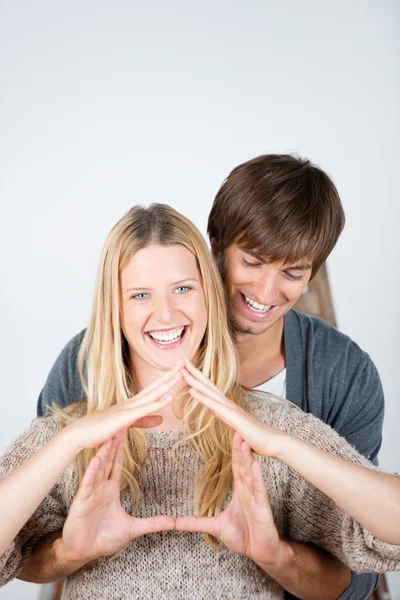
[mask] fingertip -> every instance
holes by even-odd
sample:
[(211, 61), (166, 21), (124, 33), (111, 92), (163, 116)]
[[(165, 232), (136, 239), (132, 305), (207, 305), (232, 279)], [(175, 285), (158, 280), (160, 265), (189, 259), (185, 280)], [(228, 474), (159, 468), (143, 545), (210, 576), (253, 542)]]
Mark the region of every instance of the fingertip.
[(244, 440), (243, 439), (240, 434), (236, 431), (234, 431), (233, 438), (233, 443), (235, 443), (237, 445), (242, 444), (240, 443)]
[(251, 448), (249, 444), (243, 439), (242, 440), (241, 445), (243, 453), (248, 454), (246, 455), (251, 455)]

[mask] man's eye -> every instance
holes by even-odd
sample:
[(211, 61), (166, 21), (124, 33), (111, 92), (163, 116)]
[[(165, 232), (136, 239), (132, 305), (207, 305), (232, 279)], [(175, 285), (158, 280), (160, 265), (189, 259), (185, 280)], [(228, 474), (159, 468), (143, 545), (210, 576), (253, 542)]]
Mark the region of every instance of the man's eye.
[(288, 272), (285, 272), (285, 276), (289, 279), (293, 281), (299, 281), (303, 279), (303, 274), (299, 275), (294, 275)]
[(134, 295), (130, 298), (134, 299), (141, 300), (147, 299), (148, 295), (147, 293), (140, 293), (138, 294)]
[(243, 257), (241, 258), (242, 264), (243, 264), (247, 267), (254, 268), (256, 268), (262, 265), (262, 263), (254, 263), (247, 260)]
[(175, 290), (180, 294), (182, 294), (187, 292), (192, 289), (194, 289), (189, 286), (180, 286)]

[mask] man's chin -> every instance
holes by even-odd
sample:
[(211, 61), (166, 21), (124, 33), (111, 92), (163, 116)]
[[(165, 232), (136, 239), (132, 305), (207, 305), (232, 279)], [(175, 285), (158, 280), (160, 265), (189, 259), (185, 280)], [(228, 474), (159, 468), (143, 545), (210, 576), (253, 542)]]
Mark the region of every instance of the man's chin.
[(262, 327), (260, 323), (257, 327), (257, 325), (248, 323), (240, 323), (233, 320), (233, 330), (234, 334), (260, 335), (264, 333), (270, 329), (273, 324), (269, 325), (265, 325), (265, 323)]
[(282, 315), (276, 318), (270, 322), (261, 323), (256, 323), (250, 322), (245, 319), (234, 319), (231, 315), (231, 321), (234, 334), (241, 334), (254, 335), (256, 336), (264, 334), (280, 321)]

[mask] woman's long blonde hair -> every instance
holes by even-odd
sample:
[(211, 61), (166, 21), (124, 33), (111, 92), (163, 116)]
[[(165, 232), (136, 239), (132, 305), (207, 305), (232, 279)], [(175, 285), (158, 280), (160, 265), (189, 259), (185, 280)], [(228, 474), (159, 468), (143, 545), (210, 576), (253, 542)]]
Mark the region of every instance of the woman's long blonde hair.
[[(228, 324), (225, 296), (219, 273), (203, 238), (195, 226), (187, 219), (169, 206), (161, 204), (153, 204), (147, 208), (135, 206), (114, 226), (104, 245), (98, 270), (92, 314), (79, 354), (79, 370), (87, 398), (87, 414), (125, 402), (138, 392), (129, 354), (128, 343), (121, 329), (121, 317), (120, 274), (137, 251), (151, 244), (183, 246), (194, 255), (202, 282), (208, 319), (207, 329), (201, 344), (197, 366), (214, 382), (223, 394), (241, 406), (241, 395), (237, 380), (238, 367), (236, 353)], [(232, 486), (231, 452), (232, 430), (224, 423), (212, 415), (205, 406), (191, 398), (186, 405), (182, 419), (185, 436), (199, 456), (203, 465), (196, 487), (197, 515), (202, 516), (211, 516), (219, 512)], [(147, 455), (147, 438), (141, 429), (130, 428), (125, 437), (124, 465), (121, 482), (121, 490), (130, 488), (134, 514), (140, 499), (140, 491), (137, 479), (141, 467)], [(79, 482), (96, 450), (87, 448), (79, 456), (76, 463)], [(63, 411), (63, 424), (73, 418), (73, 412), (68, 415)]]

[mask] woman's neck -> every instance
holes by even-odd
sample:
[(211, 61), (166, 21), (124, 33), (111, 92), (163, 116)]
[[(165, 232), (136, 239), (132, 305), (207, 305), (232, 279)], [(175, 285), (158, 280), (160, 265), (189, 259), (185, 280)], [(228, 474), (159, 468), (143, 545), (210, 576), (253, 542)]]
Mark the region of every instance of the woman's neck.
[[(183, 428), (181, 419), (183, 414), (185, 404), (187, 403), (188, 395), (184, 392), (187, 387), (184, 381), (180, 381), (168, 394), (173, 396), (175, 400), (165, 408), (158, 410), (154, 413), (163, 417), (163, 422), (158, 426), (151, 429), (151, 431), (164, 431)], [(131, 362), (137, 387), (137, 391), (140, 392), (150, 385), (166, 372), (141, 361), (136, 360)]]

